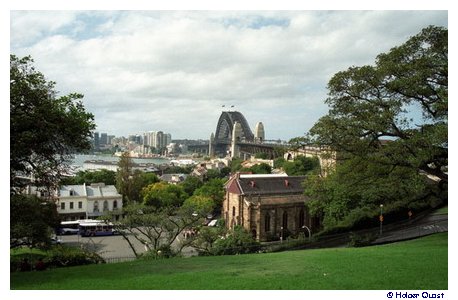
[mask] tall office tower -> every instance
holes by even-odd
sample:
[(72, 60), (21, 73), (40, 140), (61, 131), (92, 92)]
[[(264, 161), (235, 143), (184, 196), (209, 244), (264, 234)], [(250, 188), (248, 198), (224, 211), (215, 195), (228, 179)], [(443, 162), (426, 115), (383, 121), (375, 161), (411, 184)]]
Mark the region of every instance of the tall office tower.
[(98, 149), (100, 146), (99, 134), (98, 132), (94, 132), (93, 135), (93, 143), (94, 149)]
[(165, 142), (164, 147), (168, 146), (171, 142), (172, 138), (171, 134), (169, 133), (168, 133), (164, 135), (165, 137)]
[(107, 145), (108, 143), (108, 138), (107, 133), (101, 133), (100, 140), (100, 145)]
[(156, 131), (155, 138), (155, 146), (153, 146), (157, 149), (160, 149), (164, 147), (163, 144), (163, 135), (164, 135), (162, 131), (158, 131), (157, 133)]

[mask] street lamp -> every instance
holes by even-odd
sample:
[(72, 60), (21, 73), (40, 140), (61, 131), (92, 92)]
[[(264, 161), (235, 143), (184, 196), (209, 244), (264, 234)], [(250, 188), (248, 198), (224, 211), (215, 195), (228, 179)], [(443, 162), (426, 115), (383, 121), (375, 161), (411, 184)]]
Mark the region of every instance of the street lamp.
[(283, 239), (283, 226), (281, 226), (281, 233), (280, 240), (282, 243)]
[(302, 227), (304, 230), (304, 240), (305, 238), (305, 229), (307, 229), (309, 236), (309, 242), (311, 242), (311, 231), (307, 226), (303, 225)]
[(379, 218), (380, 222), (380, 235), (382, 235), (383, 227), (383, 204), (380, 204), (380, 214)]

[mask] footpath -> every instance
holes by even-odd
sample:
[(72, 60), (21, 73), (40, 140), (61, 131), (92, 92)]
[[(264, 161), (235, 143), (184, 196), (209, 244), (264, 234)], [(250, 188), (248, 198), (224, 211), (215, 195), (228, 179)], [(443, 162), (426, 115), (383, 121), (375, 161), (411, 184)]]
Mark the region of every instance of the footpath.
[(448, 232), (448, 213), (441, 214), (433, 211), (421, 214), (415, 218), (390, 224), (383, 224), (382, 231), (380, 235), (380, 227), (376, 227), (372, 228), (320, 237), (319, 240), (297, 247), (296, 249), (312, 249), (321, 248), (346, 247), (358, 240), (360, 246), (365, 246), (383, 244), (407, 240), (442, 232)]

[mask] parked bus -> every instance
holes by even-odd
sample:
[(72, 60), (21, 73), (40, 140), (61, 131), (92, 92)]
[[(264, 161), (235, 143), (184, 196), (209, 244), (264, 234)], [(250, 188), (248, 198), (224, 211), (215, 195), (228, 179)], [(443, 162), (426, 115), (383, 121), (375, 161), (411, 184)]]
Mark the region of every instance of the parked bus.
[(86, 220), (85, 222), (81, 222), (79, 225), (79, 234), (84, 237), (93, 236), (107, 236), (115, 234), (112, 223), (108, 223), (108, 224), (102, 221), (96, 220)]

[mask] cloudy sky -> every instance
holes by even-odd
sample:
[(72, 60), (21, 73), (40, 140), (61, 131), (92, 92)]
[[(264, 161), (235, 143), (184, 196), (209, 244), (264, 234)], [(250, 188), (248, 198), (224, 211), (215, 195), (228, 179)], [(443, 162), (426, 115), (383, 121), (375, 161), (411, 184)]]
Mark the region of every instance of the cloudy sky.
[(326, 86), (333, 74), (349, 67), (373, 63), (376, 55), (402, 43), (428, 25), (448, 26), (448, 11), (220, 11), (42, 11), (12, 10), (10, 14), (10, 52), (18, 56), (32, 55), (36, 67), (50, 80), (57, 82), (56, 89), (63, 95), (72, 92), (83, 93), (85, 108), (94, 114), (98, 131), (120, 136), (156, 130), (172, 133), (172, 138), (207, 138), (215, 131), (217, 121), (222, 110), (234, 105), (234, 109), (243, 113), (252, 129), (259, 120), (264, 123), (267, 139), (287, 139), (303, 135), (328, 110), (324, 102), (327, 93)]

